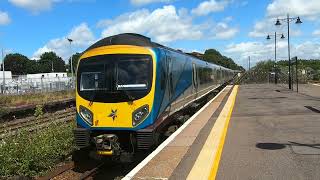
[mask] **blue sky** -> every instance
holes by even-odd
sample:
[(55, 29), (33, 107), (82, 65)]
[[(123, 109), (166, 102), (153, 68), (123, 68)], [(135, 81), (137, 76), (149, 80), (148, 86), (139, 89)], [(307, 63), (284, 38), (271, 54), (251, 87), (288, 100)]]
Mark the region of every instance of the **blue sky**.
[[(298, 26), (293, 21), (290, 25), (291, 31), (291, 42), (292, 56), (296, 55), (302, 58), (320, 58), (320, 0), (272, 0), (268, 1), (258, 0), (145, 0), (33, 0), (1, 0), (0, 5), (0, 47), (5, 49), (7, 53), (12, 52), (22, 53), (30, 58), (38, 58), (43, 52), (54, 51), (66, 60), (74, 52), (80, 52), (96, 41), (104, 37), (125, 32), (135, 32), (151, 37), (153, 41), (186, 51), (197, 51), (201, 52), (209, 48), (215, 48), (225, 55), (233, 58), (239, 64), (247, 67), (246, 60), (250, 55), (253, 63), (260, 60), (273, 59), (274, 40), (265, 41), (266, 34), (282, 33), (286, 36), (286, 26), (275, 27), (274, 23), (277, 18), (283, 18), (288, 12), (293, 17), (299, 16), (304, 23)], [(287, 59), (287, 40), (280, 40), (278, 44), (279, 59)], [(65, 37), (71, 37), (74, 41), (71, 49)]]

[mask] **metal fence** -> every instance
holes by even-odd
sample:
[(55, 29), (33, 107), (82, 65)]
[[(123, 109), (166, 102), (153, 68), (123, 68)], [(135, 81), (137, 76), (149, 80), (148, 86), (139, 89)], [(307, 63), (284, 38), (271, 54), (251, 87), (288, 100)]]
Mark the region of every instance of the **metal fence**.
[(4, 82), (3, 79), (0, 79), (0, 84), (1, 84), (0, 88), (2, 94), (22, 94), (29, 93), (48, 92), (70, 90), (74, 89), (75, 85), (74, 80), (70, 77), (65, 77), (43, 78), (30, 78), (18, 77), (14, 77), (12, 78), (6, 78)]

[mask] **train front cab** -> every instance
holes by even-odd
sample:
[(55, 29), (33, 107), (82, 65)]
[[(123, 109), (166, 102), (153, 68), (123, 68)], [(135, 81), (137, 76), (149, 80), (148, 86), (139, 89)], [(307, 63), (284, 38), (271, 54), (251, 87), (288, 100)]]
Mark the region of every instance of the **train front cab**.
[(79, 61), (77, 72), (76, 105), (77, 115), (76, 119), (77, 123), (77, 127), (74, 132), (75, 138), (75, 142), (78, 148), (94, 147), (99, 155), (119, 155), (122, 149), (126, 149), (126, 151), (134, 151), (134, 147), (136, 143), (135, 131), (139, 130), (152, 124), (152, 113), (155, 89), (156, 56), (151, 49), (143, 47), (124, 45), (114, 45), (110, 46), (105, 46), (89, 50), (82, 55)]

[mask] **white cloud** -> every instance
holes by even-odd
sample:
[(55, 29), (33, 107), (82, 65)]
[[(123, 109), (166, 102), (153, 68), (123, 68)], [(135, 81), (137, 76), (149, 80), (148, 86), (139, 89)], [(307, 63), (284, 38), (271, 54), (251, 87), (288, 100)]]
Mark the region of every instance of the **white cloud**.
[(229, 39), (235, 36), (239, 31), (237, 28), (230, 28), (226, 23), (222, 22), (221, 22), (216, 25), (216, 26), (213, 30), (213, 37), (211, 38), (216, 39)]
[(11, 20), (7, 12), (0, 11), (0, 25), (6, 25), (10, 23), (11, 21)]
[(16, 6), (29, 10), (34, 13), (40, 13), (38, 12), (43, 11), (51, 9), (52, 5), (57, 2), (64, 1), (62, 0), (9, 0), (9, 2)]
[[(75, 49), (81, 49), (86, 47), (94, 43), (95, 39), (95, 38), (92, 32), (86, 23), (83, 23), (73, 28), (71, 31), (67, 36), (50, 40), (46, 45), (38, 49), (33, 55), (33, 59), (39, 59), (39, 58), (44, 52), (48, 52), (53, 51), (55, 52), (65, 60), (69, 57), (70, 57), (72, 53), (75, 53)], [(73, 40), (72, 45), (72, 51), (68, 42), (67, 38), (69, 38)]]
[(272, 27), (274, 26), (274, 23), (272, 21), (268, 20), (263, 20), (255, 23), (253, 31), (249, 32), (249, 36), (252, 37), (263, 37), (270, 33), (270, 32), (276, 28)]
[(205, 1), (199, 4), (197, 8), (192, 9), (192, 13), (198, 16), (202, 16), (207, 15), (213, 12), (223, 11), (226, 6), (227, 6), (228, 2), (229, 1), (221, 0), (223, 1), (210, 0), (209, 1)]
[(316, 29), (318, 30), (314, 30), (312, 34), (315, 36), (320, 36), (320, 29)]
[(320, 1), (318, 0), (274, 0), (272, 3), (267, 6), (267, 16), (271, 17), (275, 17), (284, 16), (288, 13), (292, 16), (303, 16), (311, 20), (314, 20), (315, 18), (320, 16), (320, 10), (319, 12), (320, 6)]
[(117, 17), (113, 20), (108, 19), (99, 21), (97, 26), (106, 28), (102, 32), (102, 37), (105, 37), (121, 33), (136, 33), (143, 34), (150, 37), (154, 38), (154, 41), (158, 42), (165, 43), (171, 42), (177, 40), (197, 40), (201, 39), (205, 37), (207, 38), (209, 37), (219, 39), (224, 39), (233, 37), (238, 31), (237, 29), (228, 27), (227, 23), (207, 24), (194, 24), (191, 17), (186, 9), (181, 9), (177, 12), (174, 6), (169, 5), (162, 8), (159, 8), (151, 12), (146, 9), (139, 10), (134, 12), (124, 14)]
[[(274, 60), (274, 46), (273, 42), (264, 43), (262, 42), (248, 41), (250, 42), (243, 42), (236, 44), (233, 43), (228, 45), (225, 50), (226, 54), (234, 59), (240, 64), (245, 64), (249, 55), (254, 63), (263, 60), (267, 60), (269, 59)], [(291, 57), (298, 56), (298, 58), (313, 59), (320, 59), (320, 43), (310, 41), (306, 41), (300, 44), (291, 44)], [(284, 60), (288, 58), (287, 49), (287, 41), (278, 41), (277, 44), (277, 60)]]
[(294, 51), (293, 55), (296, 56), (300, 57), (298, 58), (302, 58), (304, 57), (310, 59), (319, 59), (320, 57), (320, 43), (317, 42), (307, 41), (301, 44), (296, 45)]
[(152, 3), (160, 2), (164, 2), (166, 3), (174, 1), (172, 0), (130, 0), (131, 4), (138, 6), (144, 5)]
[(190, 40), (199, 39), (203, 36), (202, 29), (199, 25), (193, 25), (191, 19), (187, 17), (184, 17), (177, 13), (174, 6), (165, 6), (162, 8), (157, 9), (152, 12), (146, 9), (140, 10), (130, 13), (123, 14), (111, 21), (109, 20), (105, 21), (109, 24), (102, 32), (102, 36), (105, 37), (121, 33), (129, 32), (136, 33), (144, 34), (155, 38), (155, 41), (162, 42), (169, 42), (181, 39), (186, 39)]

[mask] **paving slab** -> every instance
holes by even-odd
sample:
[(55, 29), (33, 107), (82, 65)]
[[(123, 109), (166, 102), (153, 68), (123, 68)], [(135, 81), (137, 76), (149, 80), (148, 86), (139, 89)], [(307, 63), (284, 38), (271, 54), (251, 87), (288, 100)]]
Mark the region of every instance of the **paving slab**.
[(320, 179), (320, 113), (314, 110), (320, 110), (320, 100), (317, 96), (318, 92), (315, 85), (308, 93), (297, 93), (289, 90), (283, 87), (270, 84), (253, 84), (251, 85), (241, 85), (239, 91), (227, 134), (217, 175), (217, 179), (228, 179), (226, 180), (246, 179)]

